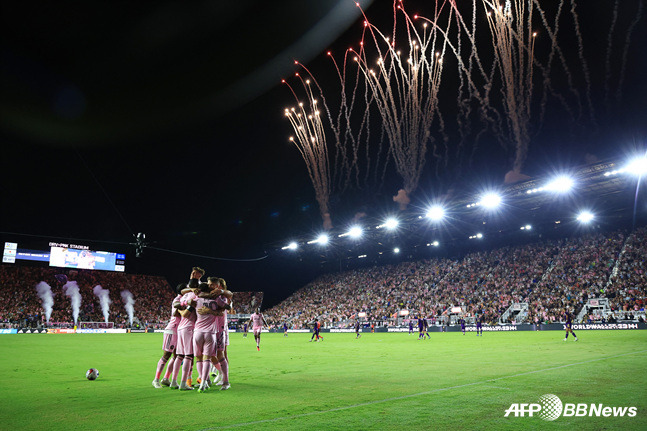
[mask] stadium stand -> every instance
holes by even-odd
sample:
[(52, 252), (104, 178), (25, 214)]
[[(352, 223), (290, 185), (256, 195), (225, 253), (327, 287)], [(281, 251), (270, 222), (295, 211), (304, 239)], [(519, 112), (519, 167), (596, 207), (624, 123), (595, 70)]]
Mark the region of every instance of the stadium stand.
[[(468, 254), (460, 259), (434, 259), (367, 268), (321, 276), (264, 313), (271, 326), (279, 326), (286, 322), (294, 329), (306, 328), (316, 318), (326, 327), (351, 325), (357, 318), (380, 325), (402, 323), (401, 311), (406, 310), (407, 317), (426, 316), (434, 323), (448, 323), (459, 314), (451, 310), (457, 306), (469, 322), (478, 313), (487, 324), (559, 322), (568, 307), (580, 321), (625, 320), (637, 321), (644, 318), (647, 293), (647, 228), (642, 227), (629, 234), (618, 231), (543, 242)], [(103, 314), (92, 287), (99, 285), (109, 290), (111, 302), (109, 320), (117, 327), (126, 327), (129, 323), (120, 292), (129, 289), (135, 300), (135, 324), (150, 328), (162, 328), (168, 320), (173, 293), (171, 285), (162, 277), (84, 270), (71, 270), (64, 273), (78, 283), (82, 297), (79, 321), (104, 321)], [(70, 326), (73, 322), (70, 299), (62, 293), (62, 283), (55, 278), (61, 269), (2, 265), (0, 269), (0, 327), (41, 325), (45, 319), (41, 301), (35, 291), (35, 284), (45, 280), (53, 289), (54, 305), (50, 323)], [(262, 305), (263, 292), (236, 292), (234, 298), (234, 312), (247, 316)], [(606, 298), (608, 307), (590, 307), (591, 299)]]

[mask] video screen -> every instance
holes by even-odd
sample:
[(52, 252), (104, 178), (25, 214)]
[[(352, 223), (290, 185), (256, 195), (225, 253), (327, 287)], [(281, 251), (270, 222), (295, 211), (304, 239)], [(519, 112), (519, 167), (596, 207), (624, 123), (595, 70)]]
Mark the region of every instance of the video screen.
[(55, 267), (114, 271), (123, 272), (125, 269), (125, 254), (97, 251), (85, 250), (63, 247), (51, 247), (49, 265)]

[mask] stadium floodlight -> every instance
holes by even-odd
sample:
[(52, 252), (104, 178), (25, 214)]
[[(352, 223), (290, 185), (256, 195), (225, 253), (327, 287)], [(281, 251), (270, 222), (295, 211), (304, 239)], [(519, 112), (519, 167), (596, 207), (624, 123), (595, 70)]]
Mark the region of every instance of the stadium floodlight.
[(477, 233), (476, 236), (476, 238), (481, 239), (483, 236), (483, 234), (481, 233)]
[(532, 226), (528, 224), (519, 228), (521, 229), (519, 230), (531, 230), (532, 228)]
[(439, 221), (443, 219), (445, 215), (445, 210), (442, 206), (438, 205), (435, 205), (430, 208), (429, 209), (426, 214), (426, 217), (432, 220), (433, 221)]
[(591, 212), (587, 211), (583, 211), (577, 216), (577, 220), (583, 223), (587, 223), (591, 222), (594, 218), (594, 216)]
[(439, 245), (439, 241), (435, 241), (431, 243), (434, 247), (438, 247)]
[(551, 191), (558, 193), (567, 193), (573, 188), (575, 183), (573, 179), (565, 175), (562, 175), (555, 178), (548, 183), (543, 189)]
[(400, 253), (400, 249), (397, 247), (393, 249), (393, 252), (396, 254)]
[(328, 243), (329, 242), (329, 238), (328, 235), (324, 234), (321, 234), (314, 240), (308, 242), (308, 244), (312, 244), (317, 243), (321, 245), (324, 245)]
[(348, 231), (348, 235), (352, 238), (359, 238), (362, 236), (363, 232), (362, 228), (357, 226), (354, 227), (353, 227)]
[(483, 195), (479, 203), (482, 206), (489, 209), (494, 209), (500, 205), (502, 201), (502, 199), (500, 195), (496, 193), (491, 192)]
[(383, 226), (390, 230), (396, 229), (399, 224), (399, 221), (395, 218), (390, 218), (386, 220)]
[(298, 244), (296, 242), (292, 242), (286, 246), (282, 247), (282, 250), (295, 250), (298, 248)]
[(641, 157), (637, 157), (631, 160), (627, 165), (624, 170), (629, 173), (641, 177), (647, 173), (647, 156), (643, 156)]

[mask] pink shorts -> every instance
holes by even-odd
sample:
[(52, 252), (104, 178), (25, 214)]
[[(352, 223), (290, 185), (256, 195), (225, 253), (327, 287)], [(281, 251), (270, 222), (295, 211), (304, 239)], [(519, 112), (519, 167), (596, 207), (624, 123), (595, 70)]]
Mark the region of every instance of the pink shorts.
[(254, 326), (253, 328), (253, 332), (255, 336), (261, 334), (262, 326)]
[(193, 354), (193, 328), (185, 328), (177, 330), (177, 337), (178, 337), (176, 349), (176, 353), (179, 355), (189, 355)]
[(163, 344), (162, 348), (164, 351), (174, 353), (177, 343), (177, 330), (165, 330), (163, 338)]
[(196, 356), (215, 356), (215, 343), (214, 334), (210, 332), (201, 332), (195, 331), (193, 338), (193, 351)]

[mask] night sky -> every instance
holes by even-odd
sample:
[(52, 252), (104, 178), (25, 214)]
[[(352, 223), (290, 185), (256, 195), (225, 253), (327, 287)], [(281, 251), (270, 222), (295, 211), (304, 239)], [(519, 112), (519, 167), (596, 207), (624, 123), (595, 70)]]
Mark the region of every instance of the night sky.
[[(288, 139), (292, 132), (282, 110), (293, 102), (288, 89), (279, 82), (295, 73), (294, 59), (306, 64), (325, 84), (334, 85), (326, 52), (340, 53), (358, 41), (363, 28), (359, 12), (351, 0), (229, 1), (193, 2), (4, 2), (2, 7), (0, 131), (2, 180), (0, 184), (0, 238), (45, 250), (48, 241), (70, 239), (106, 251), (127, 252), (126, 271), (166, 275), (172, 285), (188, 276), (191, 266), (199, 265), (228, 280), (233, 290), (265, 290), (267, 305), (278, 301), (322, 271), (317, 259), (297, 259), (276, 251), (276, 247), (292, 237), (314, 235), (322, 225), (312, 186), (300, 155)], [(609, 64), (606, 55), (614, 1), (579, 1), (578, 8), (585, 56), (589, 69), (595, 118), (572, 122), (550, 105), (543, 126), (534, 133), (524, 171), (532, 177), (563, 166), (579, 166), (590, 160), (618, 158), (644, 147), (647, 134), (646, 72), (647, 29), (643, 1), (620, 1)], [(412, 207), (421, 207), (427, 197), (481, 181), (501, 182), (511, 165), (512, 153), (486, 133), (468, 156), (457, 157), (440, 169), (430, 156)], [(391, 199), (402, 183), (388, 165), (384, 180), (330, 196), (335, 225), (343, 225), (360, 210), (375, 218), (398, 209)], [(391, 2), (362, 2), (369, 20), (389, 30), (392, 16)], [(149, 247), (136, 259), (132, 243), (137, 232), (145, 232)], [(431, 16), (430, 2), (405, 2), (408, 12)], [(567, 59), (578, 55), (578, 47), (568, 44), (562, 48)], [(235, 262), (211, 258), (252, 259), (268, 256), (261, 261)], [(556, 78), (555, 90), (564, 91), (563, 82)], [(443, 84), (454, 84), (450, 70)], [(563, 33), (573, 32), (563, 23)], [(576, 77), (576, 88), (585, 84)]]

